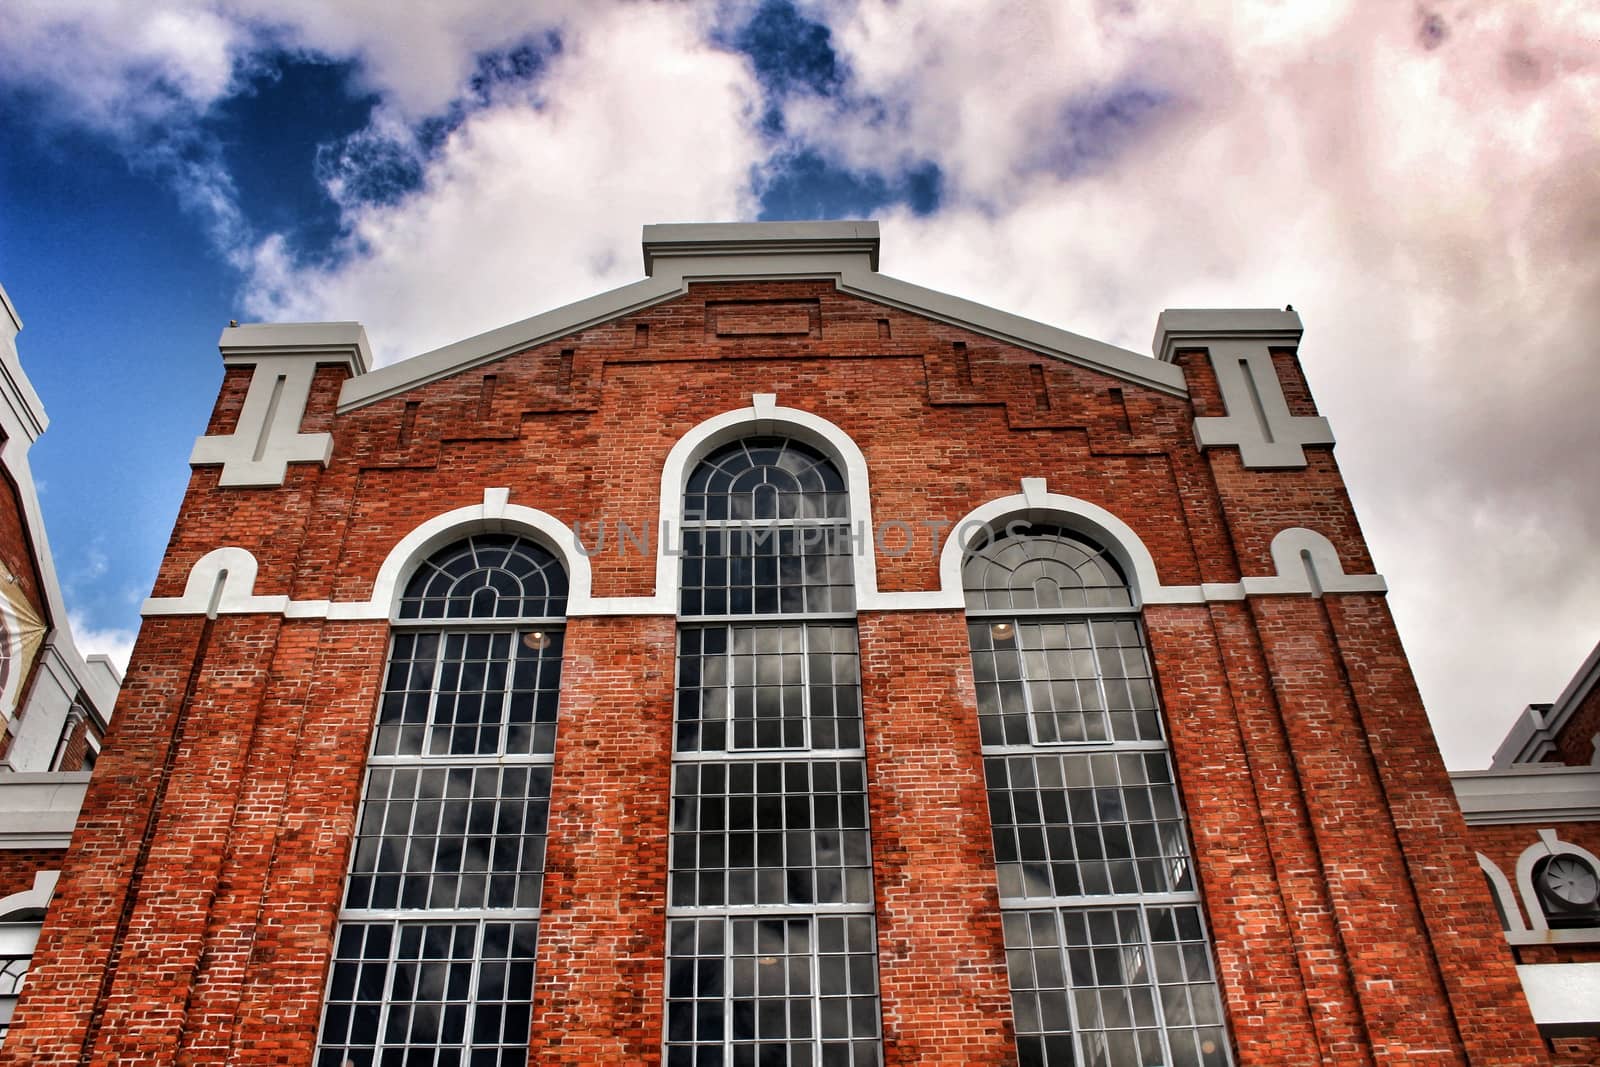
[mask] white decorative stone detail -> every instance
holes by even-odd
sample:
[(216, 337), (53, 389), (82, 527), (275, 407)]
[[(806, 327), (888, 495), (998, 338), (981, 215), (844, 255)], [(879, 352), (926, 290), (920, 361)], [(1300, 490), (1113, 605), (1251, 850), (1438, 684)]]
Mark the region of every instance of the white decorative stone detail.
[(1022, 478), (1021, 483), (1022, 494), (1030, 509), (1047, 507), (1048, 494), (1046, 479), (1042, 478)]
[(291, 614), (291, 602), (287, 596), (258, 596), (253, 592), (259, 565), (252, 553), (241, 547), (229, 546), (211, 550), (194, 563), (187, 578), (183, 595), (175, 598), (148, 598), (141, 609), (144, 616), (171, 615)]
[(691, 467), (718, 446), (753, 433), (783, 432), (820, 448), (840, 464), (847, 482), (854, 548), (852, 558), (857, 605), (859, 611), (953, 610), (965, 606), (960, 567), (972, 541), (1012, 519), (1057, 523), (1088, 535), (1114, 556), (1131, 580), (1139, 604), (1194, 604), (1239, 600), (1256, 593), (1385, 592), (1380, 575), (1345, 575), (1334, 547), (1321, 534), (1298, 528), (1281, 532), (1272, 544), (1278, 577), (1246, 578), (1240, 583), (1163, 585), (1150, 552), (1136, 532), (1115, 515), (1085, 500), (1049, 492), (1045, 477), (1022, 478), (1021, 493), (983, 503), (951, 526), (941, 550), (937, 589), (882, 593), (877, 585), (875, 531), (865, 456), (849, 435), (830, 421), (802, 410), (778, 406), (772, 394), (754, 394), (751, 406), (714, 416), (686, 432), (672, 448), (662, 468), (659, 522), (654, 532), (657, 576), (652, 596), (593, 597), (588, 556), (573, 529), (542, 511), (508, 503), (509, 489), (487, 488), (482, 502), (431, 518), (405, 536), (390, 552), (377, 574), (371, 599), (361, 602), (300, 601), (235, 594), (238, 581), (247, 595), (253, 586), (256, 562), (242, 549), (219, 549), (195, 564), (184, 597), (146, 600), (144, 615), (204, 613), (222, 563), (218, 553), (243, 553), (232, 562), (217, 610), (221, 612), (276, 610), (291, 618), (392, 619), (401, 578), (423, 557), (452, 540), (480, 530), (526, 532), (561, 556), (569, 577), (568, 617), (677, 614), (683, 491)]
[(234, 325), (224, 329), (218, 342), (225, 366), (248, 366), (254, 369), (234, 434), (199, 437), (191, 456), (192, 465), (222, 464), (221, 487), (265, 487), (282, 485), (290, 462), (318, 462), (326, 467), (334, 444), (330, 434), (299, 433), (316, 367), (325, 364), (344, 366), (357, 378), (371, 367), (371, 352), (363, 327), (355, 322)]
[(1228, 414), (1194, 419), (1194, 433), (1200, 449), (1226, 445), (1238, 446), (1246, 468), (1296, 468), (1305, 467), (1304, 445), (1333, 445), (1334, 439), (1326, 418), (1290, 415), (1271, 355), (1271, 347), (1295, 347), (1304, 330), (1298, 314), (1289, 309), (1167, 309), (1159, 315), (1153, 348), (1160, 361), (1172, 362), (1181, 349), (1206, 349)]
[(1238, 446), (1245, 467), (1281, 469), (1305, 467), (1306, 461), (1303, 446), (1335, 444), (1329, 421), (1319, 416), (1294, 416), (1290, 414), (1270, 352), (1263, 342), (1252, 340), (1212, 340), (1207, 348), (1228, 415), (1221, 417), (1201, 417), (1194, 419), (1194, 434), (1201, 449), (1227, 445)]
[(47, 908), (60, 876), (60, 871), (41, 871), (34, 872), (34, 880), (31, 888), (0, 899), (0, 923), (6, 922), (8, 917), (24, 911), (43, 911)]
[(965, 603), (961, 569), (971, 544), (1012, 520), (1053, 523), (1081, 533), (1095, 541), (1117, 560), (1132, 585), (1137, 603), (1204, 603), (1207, 599), (1205, 588), (1220, 588), (1225, 598), (1230, 587), (1165, 586), (1158, 575), (1153, 557), (1137, 533), (1122, 520), (1098, 505), (1070, 496), (1048, 492), (1044, 477), (1022, 478), (1023, 493), (993, 500), (974, 509), (954, 525), (940, 555), (940, 597), (946, 602), (941, 607), (963, 607)]
[(233, 434), (198, 437), (190, 459), (191, 465), (222, 465), (220, 487), (262, 487), (282, 485), (290, 462), (315, 462), (326, 466), (332, 456), (333, 440), (331, 433), (306, 434), (299, 432), (316, 367), (314, 358), (296, 355), (258, 356), (247, 393)]
[(1324, 535), (1301, 526), (1281, 530), (1272, 540), (1271, 553), (1277, 575), (1273, 577), (1245, 577), (1241, 583), (1246, 594), (1311, 594), (1358, 592), (1383, 593), (1388, 589), (1381, 575), (1346, 574), (1335, 547)]
[(1516, 899), (1509, 879), (1494, 861), (1482, 852), (1477, 852), (1476, 856), (1480, 869), (1484, 873), (1489, 884), (1489, 888), (1505, 918), (1510, 934), (1525, 932), (1527, 927)]

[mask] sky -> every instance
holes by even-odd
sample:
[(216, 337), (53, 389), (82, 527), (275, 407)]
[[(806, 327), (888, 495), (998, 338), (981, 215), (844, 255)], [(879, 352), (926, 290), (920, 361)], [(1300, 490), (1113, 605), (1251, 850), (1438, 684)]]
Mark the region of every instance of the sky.
[(1481, 767), (1524, 704), (1554, 700), (1600, 635), (1600, 69), (1600, 6), (1590, 2), (1228, 3), (729, 0), (720, 3), (248, 0), (9, 0), (0, 56), (0, 277), (26, 325), (16, 343), (52, 424), (31, 455), (58, 570), (80, 646), (125, 660), (222, 374), (216, 338), (227, 321), (361, 320), (384, 364), (640, 278), (639, 227), (650, 222), (874, 217), (883, 225), (882, 272), (1146, 353), (1163, 307), (1296, 307), (1307, 326), (1300, 353), (1379, 569), (1448, 764)]

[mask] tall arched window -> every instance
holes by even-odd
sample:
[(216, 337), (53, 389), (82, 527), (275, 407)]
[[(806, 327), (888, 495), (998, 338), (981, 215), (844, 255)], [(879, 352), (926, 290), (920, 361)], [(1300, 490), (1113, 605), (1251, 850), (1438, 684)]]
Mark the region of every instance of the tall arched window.
[(875, 1065), (881, 1061), (871, 858), (846, 485), (835, 465), (808, 445), (785, 438), (750, 438), (720, 448), (691, 471), (685, 492), (670, 855), (665, 1062), (671, 1067), (714, 1064)]
[(506, 1067), (525, 1064), (556, 724), (567, 579), (558, 561), (542, 547), (512, 535), (479, 534), (437, 551), (412, 575), (400, 602), (368, 765), (325, 1004), (316, 1062), (319, 1067)]
[(962, 570), (1020, 1064), (1090, 1067), (1222, 1067), (1232, 1059), (1150, 662), (1130, 588), (1116, 562), (1099, 547), (1062, 528), (1013, 524), (969, 551)]

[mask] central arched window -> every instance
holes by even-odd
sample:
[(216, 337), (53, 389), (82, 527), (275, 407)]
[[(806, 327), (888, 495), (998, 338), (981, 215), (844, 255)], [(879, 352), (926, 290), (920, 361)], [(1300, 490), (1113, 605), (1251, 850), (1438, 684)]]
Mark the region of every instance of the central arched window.
[(691, 472), (685, 489), (670, 855), (665, 1062), (671, 1067), (714, 1064), (875, 1065), (881, 1062), (871, 857), (846, 483), (831, 460), (791, 438), (743, 439), (713, 452)]
[(368, 765), (315, 1060), (318, 1067), (506, 1067), (525, 1065), (559, 690), (567, 576), (552, 554), (530, 541), (510, 535), (479, 534), (435, 552), (412, 576), (401, 597)]
[(1117, 563), (1098, 546), (1063, 528), (1014, 523), (968, 552), (963, 572), (979, 718), (1020, 1064), (1085, 1067), (1221, 1067), (1231, 1062), (1210, 949), (1193, 874), (1188, 840), (1148, 655), (1130, 587)]

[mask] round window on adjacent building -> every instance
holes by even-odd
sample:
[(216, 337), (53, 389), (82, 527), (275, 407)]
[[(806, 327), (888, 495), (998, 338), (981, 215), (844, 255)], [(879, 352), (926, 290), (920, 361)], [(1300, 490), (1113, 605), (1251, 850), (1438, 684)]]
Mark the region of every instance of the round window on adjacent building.
[(1534, 882), (1550, 928), (1600, 926), (1600, 875), (1584, 857), (1568, 853), (1559, 853), (1544, 860), (1535, 868)]

